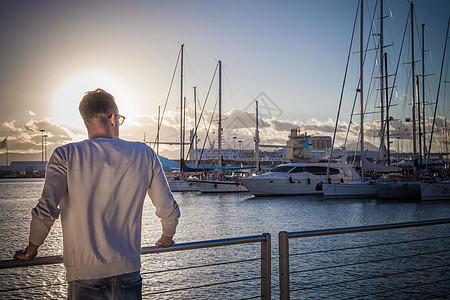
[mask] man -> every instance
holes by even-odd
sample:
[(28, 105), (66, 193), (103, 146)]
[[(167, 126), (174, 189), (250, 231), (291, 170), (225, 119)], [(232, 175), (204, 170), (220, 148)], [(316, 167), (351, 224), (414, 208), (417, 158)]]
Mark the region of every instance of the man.
[(180, 214), (179, 208), (170, 191), (160, 162), (154, 151), (144, 143), (119, 140), (119, 128), (125, 118), (118, 113), (118, 108), (112, 95), (101, 89), (96, 89), (85, 94), (80, 103), (79, 110), (88, 132), (89, 139), (81, 142), (72, 143), (56, 148), (48, 162), (45, 183), (41, 198), (32, 212), (32, 220), (30, 226), (29, 244), (24, 250), (16, 252), (15, 259), (32, 259), (36, 256), (38, 247), (42, 245), (54, 222), (61, 215), (63, 235), (63, 254), (66, 271), (66, 278), (69, 283), (69, 299), (89, 299), (97, 297), (101, 299), (140, 299), (142, 292), (142, 280), (140, 276), (141, 224), (144, 198), (148, 192), (162, 225), (162, 234), (156, 245), (168, 248), (174, 244), (173, 239)]

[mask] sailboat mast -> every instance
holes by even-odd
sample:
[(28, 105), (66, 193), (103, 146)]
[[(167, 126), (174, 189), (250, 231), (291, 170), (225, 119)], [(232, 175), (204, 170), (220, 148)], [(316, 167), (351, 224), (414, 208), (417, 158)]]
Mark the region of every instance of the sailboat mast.
[(363, 125), (364, 121), (363, 96), (363, 56), (364, 58), (363, 51), (363, 0), (361, 0), (360, 23), (361, 21), (360, 32), (360, 86), (359, 90), (360, 94), (360, 134), (361, 138), (360, 145), (361, 153), (360, 151), (360, 156), (361, 178), (363, 182), (365, 180), (364, 169), (363, 159), (364, 157), (364, 130)]
[[(379, 38), (380, 56), (380, 92), (381, 114), (381, 123), (380, 121), (381, 127), (381, 132), (384, 136), (383, 123), (384, 125), (384, 85), (383, 76), (384, 76), (383, 72), (384, 56), (383, 52), (384, 54), (383, 23), (383, 0), (380, 0), (380, 34)], [(383, 148), (382, 154), (382, 158), (384, 161), (384, 149), (383, 145), (384, 143), (384, 139), (382, 135), (380, 138), (382, 143), (381, 148), (382, 150)]]
[(260, 168), (259, 149), (259, 141), (260, 143), (259, 136), (259, 124), (258, 120), (259, 118), (258, 105), (258, 101), (255, 101), (256, 105), (256, 109), (255, 128), (255, 155), (254, 153), (255, 158), (256, 174), (259, 174)]
[(390, 126), (389, 107), (388, 87), (388, 80), (387, 61), (387, 53), (384, 53), (384, 57), (385, 65), (384, 63), (385, 71), (385, 81), (386, 105), (386, 135), (387, 155), (387, 164), (390, 165)]
[(222, 63), (219, 59), (219, 109), (219, 114), (218, 133), (218, 137), (219, 161), (219, 165), (218, 169), (219, 175), (222, 175), (222, 120), (221, 116), (222, 112)]
[(428, 168), (430, 158), (433, 135), (436, 118), (437, 111), (439, 99), (440, 90), (444, 65), (446, 54), (447, 46), (447, 42), (449, 38), (450, 21), (450, 17), (449, 15), (445, 38), (443, 54), (441, 65), (440, 75), (439, 76), (438, 86), (436, 98), (434, 111), (429, 142), (428, 152), (427, 153), (426, 168)]
[(411, 20), (411, 29), (410, 27), (411, 35), (411, 56), (412, 62), (411, 60), (412, 72), (412, 86), (411, 84), (412, 90), (412, 116), (413, 138), (413, 174), (416, 175), (417, 173), (417, 169), (416, 144), (416, 119), (415, 115), (416, 105), (415, 98), (416, 98), (414, 85), (415, 87), (415, 69), (414, 46), (414, 4), (415, 3), (411, 2), (411, 10), (410, 14)]
[(160, 129), (161, 125), (160, 120), (160, 110), (161, 106), (158, 106), (158, 124), (157, 139), (156, 137), (157, 142), (156, 143), (157, 155), (159, 155), (159, 149), (160, 133)]
[(194, 130), (195, 128), (194, 137), (195, 141), (194, 143), (195, 149), (195, 153), (194, 157), (196, 164), (197, 167), (198, 165), (198, 154), (197, 139), (198, 141), (197, 134), (197, 101), (196, 88), (195, 86), (193, 87), (194, 93)]
[(417, 97), (417, 104), (418, 130), (418, 134), (419, 154), (419, 160), (420, 166), (422, 163), (422, 142), (421, 135), (422, 137), (421, 126), (421, 117), (420, 96), (419, 79), (419, 75), (416, 75), (416, 79)]
[(180, 82), (180, 129), (181, 127), (180, 134), (180, 172), (183, 172), (184, 168), (184, 137), (183, 116), (183, 107), (184, 109), (183, 100), (183, 60), (184, 44), (182, 44), (181, 47), (181, 53)]
[(425, 102), (425, 54), (424, 56), (425, 51), (425, 47), (424, 43), (425, 41), (424, 36), (424, 32), (425, 24), (422, 24), (422, 122), (423, 146), (423, 150), (424, 160), (426, 156), (426, 133)]

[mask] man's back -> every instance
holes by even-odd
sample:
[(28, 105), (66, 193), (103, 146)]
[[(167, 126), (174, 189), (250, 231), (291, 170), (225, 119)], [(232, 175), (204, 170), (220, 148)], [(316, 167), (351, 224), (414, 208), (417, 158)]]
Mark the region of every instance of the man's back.
[(39, 218), (52, 211), (56, 214), (59, 198), (64, 241), (64, 260), (67, 270), (67, 281), (82, 279), (106, 277), (136, 271), (140, 269), (141, 225), (143, 201), (148, 190), (157, 210), (157, 214), (166, 224), (167, 234), (174, 234), (178, 215), (178, 210), (168, 187), (159, 161), (153, 150), (143, 143), (125, 141), (118, 138), (97, 138), (67, 145), (57, 148), (49, 161), (46, 181), (52, 184), (45, 185), (39, 205), (33, 210), (33, 215)]

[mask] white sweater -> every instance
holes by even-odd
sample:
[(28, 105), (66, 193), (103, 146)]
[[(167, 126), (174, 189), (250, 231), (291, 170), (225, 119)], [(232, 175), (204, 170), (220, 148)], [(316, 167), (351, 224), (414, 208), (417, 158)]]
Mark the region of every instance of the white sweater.
[(32, 219), (30, 229), (30, 242), (38, 246), (43, 243), (55, 220), (61, 215), (63, 238), (63, 255), (67, 281), (102, 278), (138, 271), (140, 267), (141, 233), (141, 224), (144, 198), (148, 192), (162, 225), (162, 232), (168, 236), (174, 236), (180, 213), (179, 208), (170, 191), (160, 162), (154, 151), (144, 143), (124, 141), (118, 138), (97, 138), (76, 143), (72, 143), (56, 148), (48, 162), (45, 183), (41, 198), (32, 212)]

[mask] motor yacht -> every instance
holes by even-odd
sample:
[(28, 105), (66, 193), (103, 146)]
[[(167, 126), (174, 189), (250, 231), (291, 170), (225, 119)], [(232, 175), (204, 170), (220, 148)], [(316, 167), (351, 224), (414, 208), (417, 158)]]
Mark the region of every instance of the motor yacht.
[[(280, 165), (276, 167), (269, 172), (263, 174), (241, 179), (241, 183), (253, 194), (257, 196), (296, 195), (323, 194), (323, 185), (326, 181), (328, 163), (314, 162), (306, 163), (293, 163)], [(339, 163), (330, 163), (328, 183), (347, 182), (352, 182), (360, 179), (359, 175), (350, 165), (339, 162)]]

